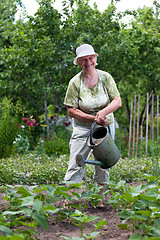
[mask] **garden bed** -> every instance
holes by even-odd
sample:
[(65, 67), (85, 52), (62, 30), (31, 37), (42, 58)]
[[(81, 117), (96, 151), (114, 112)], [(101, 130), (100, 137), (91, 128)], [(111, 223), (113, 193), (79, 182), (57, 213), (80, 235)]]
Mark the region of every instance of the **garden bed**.
[[(99, 218), (99, 220), (105, 218), (108, 224), (103, 227), (100, 231), (100, 234), (94, 239), (99, 240), (128, 240), (132, 233), (130, 230), (126, 230), (118, 228), (117, 225), (122, 223), (122, 221), (118, 215), (119, 211), (118, 210), (113, 208), (110, 204), (107, 204), (107, 200), (105, 200), (104, 203), (104, 207), (99, 207), (95, 208), (90, 204), (88, 204), (88, 209), (87, 207), (85, 211), (86, 211), (88, 215), (92, 215), (100, 217)], [(71, 221), (65, 220), (57, 222), (56, 222), (55, 218), (55, 214), (53, 217), (49, 217), (48, 220), (48, 231), (47, 231), (39, 225), (36, 229), (37, 233), (36, 237), (37, 236), (39, 240), (60, 240), (65, 239), (61, 237), (63, 236), (70, 237), (80, 237), (80, 231), (78, 227), (74, 225)], [(85, 224), (84, 231), (87, 234), (95, 229), (92, 222)], [(3, 199), (3, 193), (1, 193), (0, 196), (1, 206), (3, 211), (5, 211), (8, 205), (7, 201)], [(60, 202), (56, 202), (56, 205), (63, 206), (64, 201), (58, 201)], [(20, 227), (23, 231), (26, 227)]]

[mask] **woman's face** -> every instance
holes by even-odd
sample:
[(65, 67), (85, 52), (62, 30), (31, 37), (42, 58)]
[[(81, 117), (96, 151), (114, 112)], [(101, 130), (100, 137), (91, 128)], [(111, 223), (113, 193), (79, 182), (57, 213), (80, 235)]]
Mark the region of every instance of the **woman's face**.
[(78, 58), (78, 63), (81, 67), (83, 71), (92, 71), (94, 69), (96, 65), (97, 59), (96, 55), (88, 55), (86, 56), (85, 56)]

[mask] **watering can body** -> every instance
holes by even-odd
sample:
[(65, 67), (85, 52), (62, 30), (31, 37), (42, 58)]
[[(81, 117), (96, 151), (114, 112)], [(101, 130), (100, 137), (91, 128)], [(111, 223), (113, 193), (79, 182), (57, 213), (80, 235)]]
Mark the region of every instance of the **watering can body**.
[(90, 131), (90, 135), (87, 140), (87, 144), (94, 156), (96, 160), (97, 161), (88, 161), (84, 159), (83, 154), (84, 153), (79, 153), (76, 157), (77, 164), (80, 166), (82, 166), (87, 163), (89, 164), (98, 165), (102, 168), (105, 169), (110, 168), (115, 165), (120, 158), (120, 152), (113, 140), (111, 136), (108, 128), (101, 126), (97, 126), (94, 130), (94, 127), (96, 123), (96, 120), (92, 125)]

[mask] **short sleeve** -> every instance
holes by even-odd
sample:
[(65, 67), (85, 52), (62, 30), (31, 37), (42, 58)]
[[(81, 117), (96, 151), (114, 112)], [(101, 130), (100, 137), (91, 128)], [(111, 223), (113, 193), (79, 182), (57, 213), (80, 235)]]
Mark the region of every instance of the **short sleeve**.
[(78, 108), (79, 104), (79, 94), (80, 82), (80, 78), (79, 74), (77, 75), (72, 79), (70, 81), (68, 85), (68, 86), (65, 97), (64, 102), (65, 105), (73, 107)]
[(118, 90), (117, 86), (113, 78), (109, 73), (105, 72), (103, 72), (102, 77), (103, 83), (107, 90), (109, 96), (112, 101), (115, 97), (121, 96), (120, 95), (120, 94)]

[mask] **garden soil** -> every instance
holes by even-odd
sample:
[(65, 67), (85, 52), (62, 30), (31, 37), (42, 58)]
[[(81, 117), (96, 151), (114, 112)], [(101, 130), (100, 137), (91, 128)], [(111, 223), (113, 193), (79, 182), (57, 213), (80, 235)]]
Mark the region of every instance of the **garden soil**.
[[(87, 215), (94, 215), (98, 217), (99, 217), (98, 220), (105, 219), (107, 223), (102, 229), (98, 230), (96, 230), (100, 232), (98, 236), (93, 239), (98, 240), (128, 240), (132, 233), (130, 230), (124, 230), (117, 227), (117, 225), (121, 224), (122, 223), (122, 219), (118, 216), (118, 212), (120, 212), (116, 209), (113, 209), (110, 204), (107, 204), (107, 199), (105, 203), (104, 201), (104, 207), (99, 207), (95, 208), (89, 203), (87, 208), (86, 209)], [(61, 237), (63, 236), (70, 237), (80, 237), (80, 231), (78, 227), (68, 220), (62, 220), (58, 222), (55, 221), (55, 215), (52, 217), (48, 218), (48, 231), (45, 230), (39, 226), (38, 227), (37, 229), (38, 235), (35, 235), (41, 240), (63, 240), (65, 239)], [(93, 225), (93, 222), (89, 222), (84, 225), (84, 230), (83, 232), (87, 234), (92, 231), (96, 231)], [(5, 210), (5, 206), (6, 204), (4, 199), (3, 201), (3, 197), (1, 193), (0, 195), (0, 199), (3, 212)], [(64, 202), (62, 201), (58, 201), (60, 202), (56, 202), (56, 205), (63, 206)]]
[[(92, 206), (88, 206), (88, 209), (86, 209), (88, 215), (94, 215), (99, 217), (98, 221), (99, 220), (105, 218), (108, 224), (103, 227), (102, 229), (96, 231), (100, 231), (100, 234), (95, 238), (93, 239), (98, 240), (128, 240), (129, 238), (132, 234), (132, 232), (128, 230), (123, 230), (117, 227), (117, 225), (122, 223), (122, 221), (118, 215), (118, 210), (112, 208), (111, 205), (108, 204), (103, 207), (93, 208)], [(39, 233), (37, 236), (40, 240), (63, 240), (65, 239), (60, 236), (73, 237), (80, 237), (80, 232), (79, 228), (72, 223), (67, 220), (56, 223), (53, 218), (49, 218), (49, 228), (47, 232), (45, 230), (40, 227), (37, 229)], [(85, 224), (84, 231), (87, 235), (90, 231), (95, 231), (95, 229), (93, 226), (93, 222), (91, 222)]]

